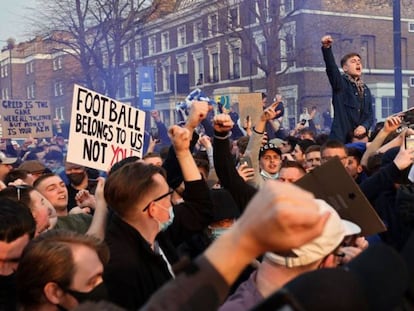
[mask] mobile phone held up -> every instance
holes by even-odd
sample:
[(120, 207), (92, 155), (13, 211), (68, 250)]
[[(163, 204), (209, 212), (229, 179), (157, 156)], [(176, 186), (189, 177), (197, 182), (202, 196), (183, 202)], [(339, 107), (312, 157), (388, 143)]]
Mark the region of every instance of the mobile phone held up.
[(251, 159), (249, 156), (242, 156), (239, 161), (239, 165), (246, 164), (248, 168), (252, 168), (253, 167)]
[(410, 149), (414, 148), (414, 135), (407, 135), (405, 138), (405, 147), (406, 149)]

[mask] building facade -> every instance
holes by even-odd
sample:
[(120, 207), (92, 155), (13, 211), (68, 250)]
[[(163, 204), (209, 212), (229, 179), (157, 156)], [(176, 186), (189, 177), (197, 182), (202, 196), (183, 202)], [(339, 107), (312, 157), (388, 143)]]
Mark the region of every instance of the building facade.
[[(351, 51), (361, 54), (364, 67), (363, 78), (372, 91), (376, 120), (380, 121), (400, 109), (414, 107), (414, 14), (412, 6), (402, 4), (401, 31), (402, 93), (402, 103), (394, 103), (393, 27), (392, 8), (386, 3), (364, 4), (335, 0), (225, 0), (219, 1), (179, 0), (170, 2), (170, 13), (154, 18), (129, 42), (123, 46), (122, 60), (123, 80), (119, 88), (117, 99), (137, 105), (140, 95), (137, 87), (139, 66), (153, 66), (155, 75), (154, 81), (156, 109), (160, 110), (162, 119), (169, 125), (176, 121), (175, 107), (193, 88), (201, 88), (207, 95), (216, 98), (227, 95), (232, 105), (237, 103), (237, 94), (252, 92), (267, 92), (271, 100), (275, 93), (283, 94), (286, 110), (285, 126), (294, 126), (303, 108), (316, 106), (320, 113), (331, 109), (331, 90), (325, 72), (320, 46), (320, 38), (327, 33), (335, 39), (333, 50), (338, 63), (343, 55)], [(69, 119), (73, 85), (81, 68), (72, 56), (61, 52), (54, 53), (53, 44), (46, 39), (37, 39), (19, 44), (11, 50), (3, 50), (0, 59), (0, 82), (1, 98), (33, 98), (49, 100), (54, 108), (54, 116), (66, 124)]]

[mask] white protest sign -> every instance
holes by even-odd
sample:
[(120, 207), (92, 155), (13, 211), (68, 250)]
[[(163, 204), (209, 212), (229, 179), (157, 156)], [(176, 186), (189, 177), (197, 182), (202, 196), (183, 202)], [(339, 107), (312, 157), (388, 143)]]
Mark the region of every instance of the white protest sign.
[(145, 112), (75, 84), (74, 88), (70, 128), (67, 158), (68, 162), (74, 163), (100, 170), (107, 171), (114, 164), (127, 157), (134, 156), (142, 157), (144, 140), (145, 120)]
[(2, 100), (0, 108), (2, 135), (3, 138), (26, 138), (30, 137), (39, 138), (47, 138), (53, 136), (52, 129), (52, 118), (50, 114), (50, 106), (48, 101), (34, 100)]

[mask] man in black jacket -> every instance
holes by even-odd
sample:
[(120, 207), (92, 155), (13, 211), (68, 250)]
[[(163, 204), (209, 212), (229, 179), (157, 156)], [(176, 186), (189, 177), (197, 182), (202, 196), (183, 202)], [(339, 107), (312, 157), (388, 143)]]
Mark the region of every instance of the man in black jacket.
[(202, 231), (211, 221), (212, 204), (209, 195), (208, 186), (202, 178), (189, 149), (191, 136), (187, 129), (175, 126), (169, 130), (185, 182), (184, 203), (173, 206), (170, 201), (172, 192), (167, 184), (165, 173), (162, 168), (138, 162), (126, 165), (111, 173), (105, 185), (105, 199), (115, 212), (111, 221), (105, 238), (110, 250), (110, 259), (108, 264), (105, 268), (104, 279), (107, 286), (111, 301), (127, 309), (135, 310), (142, 306), (155, 291), (175, 275), (171, 266), (178, 260), (175, 247), (193, 234)]
[(333, 38), (328, 35), (321, 38), (323, 56), (326, 66), (326, 70), (332, 89), (332, 102), (334, 109), (334, 118), (331, 128), (330, 139), (336, 139), (346, 144), (346, 134), (352, 131), (356, 137), (368, 132), (373, 123), (372, 99), (370, 90), (361, 78), (363, 67), (361, 61), (361, 57), (356, 53), (351, 53), (344, 56), (341, 60), (341, 64), (344, 74), (341, 74), (336, 64), (332, 51)]

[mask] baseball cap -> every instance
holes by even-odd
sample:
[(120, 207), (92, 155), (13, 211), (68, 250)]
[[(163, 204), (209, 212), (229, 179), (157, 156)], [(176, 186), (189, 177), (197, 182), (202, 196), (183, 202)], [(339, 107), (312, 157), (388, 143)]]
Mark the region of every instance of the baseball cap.
[(355, 235), (361, 233), (361, 228), (357, 225), (351, 222), (341, 219), (335, 209), (323, 200), (319, 199), (315, 199), (315, 201), (318, 205), (321, 213), (328, 211), (331, 213), (321, 235), (298, 248), (292, 249), (290, 254), (286, 256), (269, 252), (264, 255), (269, 260), (279, 265), (289, 267), (289, 268), (307, 265), (323, 258), (335, 250), (342, 242), (345, 236)]
[(17, 157), (7, 157), (5, 153), (4, 152), (0, 152), (0, 164), (13, 164), (17, 161)]
[(274, 144), (278, 149), (281, 146), (284, 141), (282, 139), (278, 138), (274, 138), (272, 139), (268, 142)]
[(275, 144), (271, 143), (268, 143), (264, 145), (260, 148), (259, 155), (259, 160), (262, 157), (267, 150), (271, 150), (275, 151), (281, 158), (282, 153), (281, 151)]

